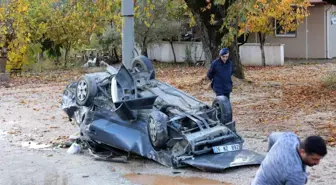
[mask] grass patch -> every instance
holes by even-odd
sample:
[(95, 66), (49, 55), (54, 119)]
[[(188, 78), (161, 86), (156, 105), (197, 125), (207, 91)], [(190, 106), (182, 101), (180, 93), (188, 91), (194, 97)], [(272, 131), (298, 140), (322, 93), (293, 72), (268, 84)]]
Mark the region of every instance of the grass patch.
[(326, 77), (323, 79), (323, 84), (328, 87), (332, 89), (336, 89), (336, 73), (332, 73), (330, 74)]

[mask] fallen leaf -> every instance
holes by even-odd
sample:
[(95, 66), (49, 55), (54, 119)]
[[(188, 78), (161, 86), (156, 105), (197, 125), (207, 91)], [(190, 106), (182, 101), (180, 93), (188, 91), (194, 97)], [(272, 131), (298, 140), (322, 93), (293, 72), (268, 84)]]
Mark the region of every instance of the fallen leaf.
[(332, 143), (336, 142), (336, 139), (332, 137), (329, 137), (327, 141), (330, 143)]
[(331, 132), (331, 136), (336, 138), (336, 129), (333, 129)]
[(50, 126), (49, 128), (53, 129), (60, 128), (58, 126)]
[(28, 103), (23, 100), (22, 101), (21, 99), (20, 104), (26, 104)]

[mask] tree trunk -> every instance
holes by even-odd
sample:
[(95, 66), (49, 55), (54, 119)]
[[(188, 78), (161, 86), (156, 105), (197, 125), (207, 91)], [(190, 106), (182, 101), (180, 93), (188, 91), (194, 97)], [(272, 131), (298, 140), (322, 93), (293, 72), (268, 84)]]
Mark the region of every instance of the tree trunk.
[[(197, 26), (200, 31), (201, 35), (201, 39), (203, 47), (205, 54), (206, 61), (208, 67), (212, 60), (216, 59), (218, 56), (219, 48), (222, 43), (221, 42), (222, 37), (229, 31), (223, 28), (223, 33), (219, 31), (223, 22), (226, 16), (228, 8), (235, 2), (235, 0), (225, 1), (224, 5), (219, 5), (214, 4), (214, 1), (211, 1), (211, 10), (202, 11), (201, 9), (207, 6), (207, 2), (202, 0), (184, 0), (191, 11), (197, 23)], [(232, 59), (235, 66), (235, 76), (238, 78), (244, 78), (244, 74), (243, 67), (240, 60), (239, 53), (239, 47), (236, 41), (234, 44), (230, 46), (230, 54)], [(214, 25), (210, 25), (211, 16), (215, 14), (215, 18), (218, 22)]]
[(83, 51), (81, 52), (82, 56), (82, 61), (83, 61), (87, 62), (86, 58), (86, 54), (85, 51)]
[(236, 35), (231, 45), (229, 51), (230, 49), (230, 54), (234, 67), (234, 76), (240, 79), (245, 79), (244, 70), (243, 66), (240, 59), (239, 50), (239, 45), (237, 36)]
[(113, 52), (116, 58), (117, 63), (119, 63), (120, 62), (116, 48), (114, 46), (113, 51)]
[(64, 67), (68, 66), (67, 65), (68, 57), (69, 52), (71, 48), (71, 44), (67, 44), (65, 48), (65, 54), (64, 58), (65, 56)]
[(56, 63), (55, 61), (56, 65), (56, 66), (60, 65), (60, 62), (59, 57), (60, 56), (56, 55)]
[(65, 56), (64, 67), (68, 66), (67, 65), (68, 52), (69, 52), (67, 48), (66, 48), (65, 52)]
[(173, 42), (171, 39), (169, 42), (170, 43), (173, 54), (174, 59), (174, 63), (177, 63), (176, 58), (175, 49), (174, 51)]
[(148, 48), (145, 47), (141, 48), (141, 55), (148, 57), (147, 49)]
[(202, 19), (200, 15), (194, 15), (195, 18), (198, 23), (198, 25), (197, 26), (201, 33), (201, 37), (202, 45), (205, 55), (206, 62), (209, 66), (210, 64), (210, 63), (218, 57), (218, 54), (220, 42), (216, 42), (222, 40), (220, 39), (224, 34), (218, 32), (219, 28), (215, 29), (215, 27), (210, 25), (208, 26), (201, 21), (201, 19)]
[[(231, 44), (230, 49), (231, 57), (234, 67), (234, 76), (240, 79), (244, 79), (245, 77), (244, 73), (244, 69), (240, 59), (239, 47), (239, 43), (238, 41), (239, 39), (237, 35), (234, 35), (234, 38), (232, 43)], [(235, 29), (239, 30), (238, 26), (238, 24), (239, 20), (237, 18), (236, 21), (234, 24)]]
[(39, 72), (41, 73), (42, 72), (42, 68), (41, 59), (40, 60), (41, 56), (41, 53), (44, 53), (42, 52), (40, 53), (38, 53), (36, 57), (37, 59), (37, 63), (39, 67)]
[(146, 35), (143, 39), (143, 41), (141, 49), (141, 55), (148, 57), (147, 48), (146, 39), (147, 41)]
[(41, 61), (45, 60), (44, 59), (44, 54), (43, 56), (44, 51), (41, 51), (38, 55), (39, 58), (37, 58)]
[(265, 54), (264, 47), (265, 41), (265, 37), (266, 35), (260, 32), (258, 33), (259, 37), (260, 44), (261, 54), (262, 62), (262, 66), (266, 66)]
[[(197, 23), (197, 26), (200, 31), (201, 38), (203, 49), (205, 53), (205, 58), (207, 63), (210, 64), (213, 60), (217, 58), (218, 56), (219, 47), (221, 43), (221, 39), (228, 30), (223, 30), (223, 32), (218, 32), (222, 24), (222, 20), (225, 16), (229, 1), (225, 1), (225, 5), (215, 5), (212, 1), (212, 6), (211, 10), (202, 11), (201, 8), (207, 7), (207, 2), (198, 0), (185, 0), (185, 1), (192, 13)], [(220, 21), (215, 25), (210, 24), (211, 16), (215, 14), (216, 19)]]

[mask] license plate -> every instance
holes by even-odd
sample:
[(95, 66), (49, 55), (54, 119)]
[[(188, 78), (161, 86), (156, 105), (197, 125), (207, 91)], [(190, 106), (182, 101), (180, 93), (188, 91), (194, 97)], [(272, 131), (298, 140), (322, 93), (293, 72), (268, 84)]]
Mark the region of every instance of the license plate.
[(216, 153), (220, 153), (229, 152), (236, 151), (240, 150), (240, 145), (238, 144), (234, 144), (230, 145), (226, 145), (218, 146), (213, 147), (213, 152)]

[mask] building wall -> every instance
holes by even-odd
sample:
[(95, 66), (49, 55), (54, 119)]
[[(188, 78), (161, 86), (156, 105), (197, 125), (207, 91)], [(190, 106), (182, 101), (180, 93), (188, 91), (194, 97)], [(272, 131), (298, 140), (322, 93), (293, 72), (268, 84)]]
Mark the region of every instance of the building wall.
[[(266, 39), (266, 43), (271, 43), (284, 44), (284, 54), (286, 58), (306, 58), (306, 43), (308, 47), (308, 58), (326, 58), (326, 30), (324, 22), (325, 22), (325, 5), (321, 4), (317, 4), (309, 8), (310, 14), (307, 19), (308, 23), (307, 43), (306, 40), (306, 20), (302, 23), (301, 23), (297, 29), (296, 37), (286, 37), (268, 36)], [(249, 39), (249, 42), (256, 42), (256, 35), (252, 33)]]
[[(187, 61), (189, 56), (192, 62), (203, 61), (205, 60), (205, 55), (202, 47), (202, 43), (200, 42), (173, 42), (174, 51), (176, 56), (176, 61), (179, 62), (183, 62)], [(147, 48), (148, 56), (151, 60), (157, 60), (163, 62), (173, 62), (174, 58), (173, 51), (169, 42), (162, 41), (162, 42), (155, 44), (154, 44)], [(137, 48), (138, 53), (142, 53), (141, 52), (140, 48)]]
[[(258, 43), (247, 43), (241, 46), (240, 47), (240, 58), (243, 65), (252, 66), (262, 66), (262, 60), (260, 48), (260, 44)], [(265, 54), (265, 65), (270, 66), (268, 65), (275, 66), (280, 66), (284, 64), (284, 46), (281, 44), (265, 44), (264, 48)]]
[[(336, 6), (331, 6), (333, 7), (328, 6), (326, 6), (326, 11), (328, 10), (329, 15), (327, 24), (329, 24), (329, 34), (328, 32), (329, 38), (329, 57), (332, 58), (336, 57), (336, 24), (331, 24), (331, 20), (334, 19), (336, 19), (336, 13), (335, 15), (336, 10)], [(330, 9), (328, 8), (330, 7)]]

